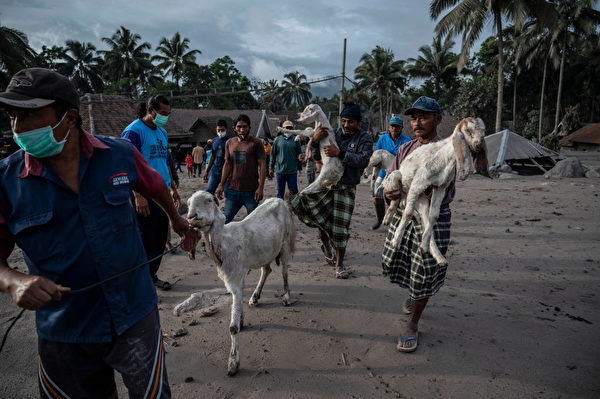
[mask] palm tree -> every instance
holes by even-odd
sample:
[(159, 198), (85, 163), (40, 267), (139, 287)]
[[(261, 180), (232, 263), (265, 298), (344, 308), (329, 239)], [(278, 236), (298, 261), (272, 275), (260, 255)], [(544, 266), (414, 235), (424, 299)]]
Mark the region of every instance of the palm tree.
[(440, 36), (433, 39), (432, 46), (425, 45), (418, 49), (423, 55), (419, 55), (417, 59), (411, 58), (406, 60), (412, 64), (407, 66), (406, 70), (411, 76), (425, 78), (433, 78), (435, 89), (435, 95), (439, 100), (441, 83), (449, 78), (456, 75), (457, 56), (451, 50), (455, 43), (450, 37), (447, 37), (442, 44)]
[(391, 50), (376, 46), (370, 54), (366, 53), (361, 57), (359, 66), (355, 68), (355, 77), (357, 80), (357, 88), (359, 91), (366, 92), (373, 94), (377, 100), (380, 123), (380, 128), (384, 128), (384, 110), (389, 111), (395, 94), (397, 94), (405, 88), (406, 84), (406, 73), (404, 69), (404, 61), (398, 60), (394, 61), (394, 55)]
[(485, 24), (488, 20), (492, 19), (497, 36), (498, 50), (497, 104), (495, 127), (495, 131), (499, 131), (501, 127), (504, 78), (503, 40), (502, 35), (503, 17), (519, 25), (526, 17), (528, 12), (532, 13), (537, 8), (542, 6), (543, 0), (432, 0), (430, 6), (430, 15), (433, 20), (437, 19), (444, 10), (454, 6), (438, 23), (435, 30), (438, 35), (451, 36), (462, 34), (462, 47), (457, 66), (458, 73), (460, 72), (468, 59), (469, 50), (480, 36)]
[(63, 56), (64, 62), (56, 65), (62, 72), (71, 79), (81, 93), (102, 91), (103, 87), (103, 82), (101, 76), (101, 68), (102, 58), (95, 56), (96, 47), (90, 43), (84, 43), (72, 40), (66, 40), (66, 50)]
[[(109, 50), (98, 52), (104, 55), (104, 70), (106, 74), (112, 81), (117, 82), (123, 78), (135, 79), (140, 77), (150, 61), (150, 54), (145, 50), (149, 50), (151, 46), (147, 41), (137, 45), (141, 38), (140, 34), (135, 34), (122, 25), (110, 38), (105, 37), (101, 39), (109, 46)], [(129, 89), (131, 93), (132, 86), (129, 83)]]
[(173, 37), (169, 40), (164, 36), (155, 50), (161, 54), (153, 56), (151, 60), (160, 62), (156, 66), (157, 69), (164, 70), (164, 76), (171, 75), (175, 82), (178, 90), (180, 86), (179, 83), (183, 73), (186, 69), (195, 64), (195, 54), (201, 54), (201, 50), (191, 50), (187, 52), (190, 42), (188, 38), (181, 39), (180, 33), (176, 32)]
[(284, 108), (281, 99), (281, 88), (278, 83), (276, 79), (272, 79), (266, 82), (259, 82), (257, 85), (260, 92), (260, 97), (259, 101), (262, 109), (268, 109), (272, 112), (276, 112)]
[(600, 11), (592, 9), (596, 2), (595, 0), (550, 0), (556, 12), (556, 18), (550, 28), (553, 39), (558, 41), (561, 55), (559, 78), (559, 84), (557, 98), (555, 118), (554, 131), (557, 132), (560, 117), (563, 86), (563, 81), (566, 58), (567, 48), (570, 39), (574, 39), (575, 34), (579, 33), (592, 34), (600, 21)]
[(6, 87), (12, 76), (21, 69), (31, 66), (35, 60), (36, 54), (34, 50), (29, 45), (27, 37), (24, 33), (18, 30), (4, 26), (0, 26), (0, 87)]
[(295, 104), (301, 108), (308, 104), (312, 96), (310, 89), (310, 84), (306, 83), (307, 78), (305, 74), (300, 74), (299, 70), (285, 74), (281, 86), (281, 101), (285, 107), (289, 107), (293, 104)]

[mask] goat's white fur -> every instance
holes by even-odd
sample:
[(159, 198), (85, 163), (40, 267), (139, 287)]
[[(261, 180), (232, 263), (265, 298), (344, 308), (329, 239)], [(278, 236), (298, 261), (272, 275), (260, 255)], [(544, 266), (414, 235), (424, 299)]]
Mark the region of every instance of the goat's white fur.
[(374, 186), (381, 169), (387, 170), (392, 165), (395, 158), (393, 154), (386, 150), (377, 150), (373, 152), (368, 165), (373, 167), (372, 172), (370, 184), (371, 192), (374, 193)]
[[(446, 190), (454, 179), (457, 173), (460, 180), (464, 180), (472, 173), (479, 172), (487, 175), (487, 166), (485, 140), (485, 125), (481, 119), (469, 117), (464, 119), (458, 123), (452, 135), (444, 140), (421, 146), (412, 152), (400, 165), (399, 169), (388, 174), (383, 183), (386, 192), (393, 193), (402, 190), (406, 195), (404, 200), (405, 205), (401, 221), (397, 227), (391, 244), (397, 248), (400, 246), (403, 234), (410, 217), (415, 213), (421, 220), (423, 229), (420, 247), (423, 252), (430, 252), (439, 265), (446, 266), (447, 261), (438, 248), (432, 234)], [(400, 201), (393, 201), (386, 213), (386, 217), (389, 224)], [(428, 187), (432, 187), (431, 200), (424, 194)], [(472, 154), (477, 154), (477, 171), (472, 160)]]
[(249, 302), (250, 307), (257, 305), (266, 279), (271, 271), (270, 264), (273, 260), (281, 264), (283, 278), (284, 292), (282, 300), (285, 306), (290, 305), (290, 293), (288, 285), (288, 264), (292, 257), (295, 247), (296, 228), (290, 208), (283, 200), (276, 198), (267, 199), (242, 221), (225, 224), (225, 217), (219, 208), (217, 198), (203, 190), (195, 192), (188, 201), (188, 221), (201, 232), (205, 242), (207, 252), (216, 264), (219, 276), (232, 296), (230, 331), (232, 343), (228, 363), (228, 375), (233, 375), (238, 371), (240, 360), (238, 342), (238, 334), (243, 325), (243, 316), (242, 297), (244, 280), (250, 269), (261, 269), (261, 276)]
[(324, 187), (331, 186), (337, 184), (343, 175), (344, 171), (344, 166), (341, 159), (337, 157), (328, 157), (324, 151), (324, 147), (332, 144), (338, 147), (335, 138), (335, 133), (322, 109), (316, 104), (308, 104), (299, 116), (297, 122), (303, 124), (315, 123), (314, 129), (309, 127), (303, 130), (289, 130), (278, 127), (277, 131), (282, 133), (287, 132), (312, 138), (315, 130), (319, 125), (327, 129), (328, 135), (319, 142), (320, 154), (323, 165), (318, 176), (315, 181), (300, 192), (300, 195), (315, 193), (319, 191)]

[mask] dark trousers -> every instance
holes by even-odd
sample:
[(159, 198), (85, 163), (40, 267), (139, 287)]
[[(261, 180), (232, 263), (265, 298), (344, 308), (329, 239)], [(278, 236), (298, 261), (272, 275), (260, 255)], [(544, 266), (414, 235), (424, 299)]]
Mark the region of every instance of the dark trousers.
[[(154, 258), (164, 252), (169, 228), (169, 221), (167, 216), (161, 208), (152, 200), (148, 200), (150, 215), (144, 216), (137, 214), (138, 223), (141, 233), (142, 240), (148, 259)], [(154, 280), (161, 263), (162, 258), (159, 258), (149, 264), (150, 274)]]

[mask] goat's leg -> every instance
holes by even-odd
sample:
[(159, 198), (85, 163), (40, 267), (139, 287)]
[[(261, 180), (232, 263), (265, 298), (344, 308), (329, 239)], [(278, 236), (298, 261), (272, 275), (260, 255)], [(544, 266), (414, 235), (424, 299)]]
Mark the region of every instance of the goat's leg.
[(392, 221), (393, 217), (396, 212), (400, 202), (400, 200), (392, 200), (385, 214), (383, 219), (382, 224), (388, 226)]
[(401, 243), (402, 237), (407, 226), (408, 222), (414, 211), (415, 204), (418, 198), (419, 192), (411, 187), (407, 193), (405, 209), (404, 209), (401, 220), (395, 231), (393, 239), (392, 244), (395, 248), (399, 248)]
[(263, 287), (268, 276), (271, 272), (270, 264), (268, 264), (261, 267), (261, 275), (258, 283), (249, 301), (249, 306), (255, 306), (258, 304), (258, 300), (260, 299)]
[(433, 188), (429, 207), (427, 215), (423, 214), (423, 225), (424, 229), (422, 234), (421, 249), (430, 253), (440, 266), (445, 266), (448, 264), (447, 260), (440, 251), (433, 236), (433, 228), (439, 216), (439, 210), (445, 194), (445, 190), (440, 188)]
[(235, 282), (238, 284), (231, 284), (230, 291), (232, 295), (232, 304), (230, 328), (231, 342), (231, 347), (228, 362), (228, 370), (227, 375), (232, 376), (236, 374), (239, 368), (240, 361), (238, 337), (240, 333), (243, 314), (242, 300), (243, 282), (243, 277), (241, 281)]
[(287, 256), (282, 256), (281, 258), (282, 278), (283, 276), (284, 293), (282, 298), (282, 302), (284, 306), (288, 306), (291, 304), (290, 299), (290, 292), (288, 282), (288, 271)]

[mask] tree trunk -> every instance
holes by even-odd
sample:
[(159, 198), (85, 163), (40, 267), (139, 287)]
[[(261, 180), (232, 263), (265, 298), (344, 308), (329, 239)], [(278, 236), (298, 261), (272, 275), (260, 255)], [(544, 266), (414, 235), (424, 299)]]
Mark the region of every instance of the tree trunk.
[(498, 11), (494, 11), (495, 16), (498, 39), (498, 76), (497, 80), (498, 84), (497, 95), (497, 106), (495, 126), (495, 132), (497, 132), (501, 129), (503, 101), (503, 85), (504, 81), (503, 68), (503, 49), (502, 26), (501, 14), (498, 9)]
[(513, 99), (513, 118), (512, 125), (513, 131), (517, 132), (517, 115), (516, 111), (517, 93), (517, 82), (518, 76), (517, 71), (517, 67), (515, 66), (514, 78)]
[(564, 69), (566, 54), (567, 37), (567, 33), (565, 30), (565, 35), (563, 41), (561, 60), (559, 76), (559, 83), (557, 99), (556, 107), (555, 120), (554, 130), (555, 134), (558, 134), (558, 125), (560, 121), (561, 101), (563, 86), (563, 81)]
[(379, 92), (379, 106), (380, 126), (381, 130), (383, 126), (383, 115), (382, 98), (382, 94), (380, 89)]
[(539, 113), (540, 113), (539, 117), (538, 130), (538, 143), (541, 141), (543, 124), (544, 97), (547, 72), (548, 58), (549, 55), (547, 55), (544, 62), (543, 78), (541, 92), (540, 108)]

